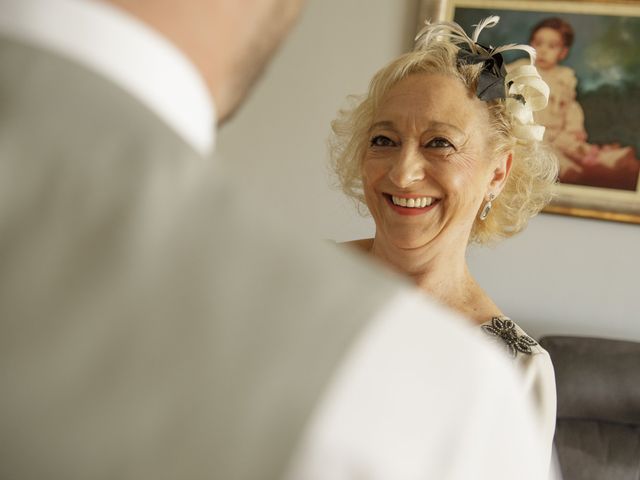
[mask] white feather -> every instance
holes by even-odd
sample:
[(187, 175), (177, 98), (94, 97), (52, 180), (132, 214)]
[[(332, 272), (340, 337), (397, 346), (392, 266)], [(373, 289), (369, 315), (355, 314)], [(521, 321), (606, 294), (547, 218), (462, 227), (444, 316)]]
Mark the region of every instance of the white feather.
[(474, 51), (476, 51), (475, 44), (462, 28), (461, 26), (454, 22), (440, 22), (433, 24), (426, 20), (425, 26), (418, 34), (415, 39), (416, 41), (415, 49), (419, 49), (427, 46), (436, 41), (440, 41), (446, 39), (457, 45), (461, 44), (465, 44)]
[(528, 45), (516, 44), (508, 44), (500, 47), (495, 48), (491, 53), (496, 54), (501, 53), (507, 51), (519, 50), (527, 52), (530, 58), (530, 62), (532, 65), (535, 63), (536, 55), (536, 50), (532, 47)]
[(486, 18), (482, 20), (479, 24), (475, 25), (475, 29), (472, 37), (472, 41), (477, 44), (479, 36), (483, 28), (491, 28), (498, 24), (500, 17), (495, 15)]
[(475, 27), (472, 37), (469, 37), (462, 27), (458, 23), (444, 21), (433, 24), (429, 20), (425, 21), (425, 25), (415, 37), (415, 49), (419, 50), (426, 47), (432, 43), (438, 41), (447, 40), (457, 45), (462, 45), (471, 52), (478, 54), (488, 54), (492, 55), (512, 50), (519, 50), (527, 52), (530, 58), (531, 64), (534, 64), (536, 56), (535, 49), (529, 45), (509, 44), (493, 49), (489, 52), (485, 51), (478, 43), (480, 33), (486, 28), (492, 28), (498, 24), (500, 17), (496, 15), (485, 18), (473, 27)]

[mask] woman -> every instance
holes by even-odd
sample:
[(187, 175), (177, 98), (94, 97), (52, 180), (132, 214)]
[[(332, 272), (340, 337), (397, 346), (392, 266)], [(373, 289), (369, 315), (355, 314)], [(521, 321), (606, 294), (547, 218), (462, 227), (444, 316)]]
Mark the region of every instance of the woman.
[[(529, 218), (537, 214), (550, 198), (550, 189), (557, 176), (557, 161), (541, 144), (544, 128), (534, 124), (532, 112), (545, 106), (549, 91), (532, 64), (536, 52), (528, 46), (510, 46), (494, 49), (484, 47), (476, 42), (480, 31), (497, 23), (498, 17), (491, 17), (479, 25), (470, 39), (456, 23), (428, 24), (418, 37), (415, 50), (398, 58), (375, 75), (368, 93), (351, 110), (343, 111), (333, 123), (332, 154), (335, 169), (346, 193), (366, 205), (375, 220), (375, 238), (353, 242), (357, 247), (411, 278), (420, 289), (469, 318), (490, 337), (504, 344), (525, 375), (526, 384), (538, 409), (550, 448), (554, 430), (556, 405), (554, 373), (548, 354), (503, 313), (470, 274), (465, 257), (466, 247), (472, 242), (483, 244), (513, 235), (524, 228)], [(528, 51), (532, 63), (506, 74), (500, 52), (515, 48)]]

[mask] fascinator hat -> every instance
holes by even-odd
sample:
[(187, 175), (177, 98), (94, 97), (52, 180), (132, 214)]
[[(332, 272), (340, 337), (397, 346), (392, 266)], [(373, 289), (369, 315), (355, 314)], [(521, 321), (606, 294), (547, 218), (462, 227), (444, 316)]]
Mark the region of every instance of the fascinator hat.
[[(513, 134), (517, 139), (525, 141), (542, 141), (545, 127), (534, 123), (533, 112), (546, 108), (549, 95), (549, 87), (541, 78), (535, 66), (536, 50), (528, 45), (510, 44), (498, 47), (485, 46), (477, 42), (482, 29), (494, 27), (499, 21), (499, 16), (492, 16), (483, 20), (476, 26), (471, 38), (456, 22), (441, 22), (433, 24), (426, 20), (426, 25), (416, 36), (415, 52), (424, 49), (436, 42), (449, 41), (458, 47), (457, 61), (458, 65), (466, 65), (482, 64), (482, 69), (477, 83), (476, 94), (482, 101), (504, 100), (506, 112), (513, 120)], [(506, 72), (502, 51), (521, 50), (528, 53), (530, 62)]]

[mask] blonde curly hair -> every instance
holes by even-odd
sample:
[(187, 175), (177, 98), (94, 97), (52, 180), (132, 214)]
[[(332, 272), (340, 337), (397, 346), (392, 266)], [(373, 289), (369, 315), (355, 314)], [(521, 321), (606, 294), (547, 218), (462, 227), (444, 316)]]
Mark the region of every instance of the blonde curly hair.
[[(343, 192), (355, 200), (359, 211), (363, 213), (362, 207), (366, 205), (364, 198), (361, 167), (368, 143), (368, 133), (380, 103), (391, 88), (400, 81), (411, 75), (425, 73), (446, 75), (459, 80), (475, 95), (477, 84), (484, 65), (458, 62), (459, 43), (441, 35), (432, 35), (428, 42), (424, 42), (418, 49), (400, 56), (377, 72), (371, 81), (366, 95), (349, 97), (352, 103), (350, 108), (340, 110), (338, 116), (331, 124), (332, 130), (329, 145), (332, 166)], [(511, 171), (500, 195), (492, 201), (493, 207), (488, 217), (482, 222), (477, 215), (470, 234), (470, 243), (486, 244), (511, 236), (525, 228), (529, 219), (537, 214), (552, 198), (552, 186), (556, 182), (558, 170), (557, 161), (550, 149), (540, 141), (518, 139), (514, 134), (515, 119), (507, 111), (505, 98), (486, 101), (489, 114), (489, 145), (495, 157), (512, 153)], [(453, 24), (433, 24), (434, 28), (442, 28)]]

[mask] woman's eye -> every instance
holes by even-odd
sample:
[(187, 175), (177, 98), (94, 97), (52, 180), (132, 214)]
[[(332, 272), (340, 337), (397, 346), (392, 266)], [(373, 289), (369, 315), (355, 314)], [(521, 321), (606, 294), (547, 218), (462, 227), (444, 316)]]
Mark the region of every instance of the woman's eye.
[(377, 135), (372, 138), (370, 142), (370, 146), (385, 147), (394, 146), (395, 144), (392, 140), (385, 136), (381, 135)]
[(438, 137), (431, 140), (426, 144), (426, 147), (435, 148), (452, 148), (453, 146), (449, 141), (444, 138), (442, 138)]

